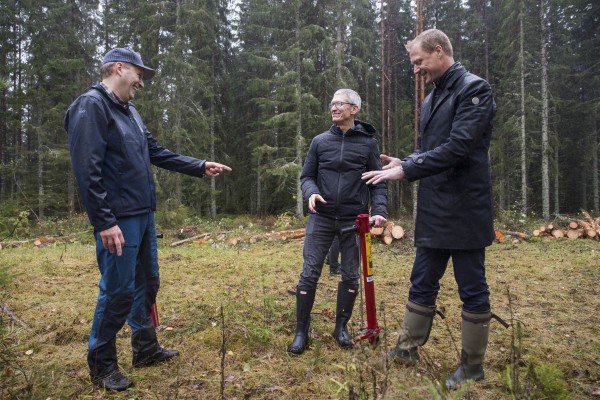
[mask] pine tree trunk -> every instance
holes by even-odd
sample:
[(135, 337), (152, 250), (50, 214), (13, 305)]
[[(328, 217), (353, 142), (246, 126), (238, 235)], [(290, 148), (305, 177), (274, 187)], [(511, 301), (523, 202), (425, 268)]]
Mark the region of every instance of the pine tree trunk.
[(256, 178), (256, 212), (259, 216), (262, 212), (262, 203), (261, 199), (262, 195), (261, 174), (261, 162), (260, 155), (257, 159)]
[(549, 201), (550, 197), (549, 186), (549, 156), (548, 133), (548, 96), (547, 89), (548, 81), (546, 50), (545, 13), (545, 0), (540, 0), (541, 48), (541, 89), (542, 111), (542, 134), (541, 153), (542, 158), (541, 162), (542, 172), (542, 213), (544, 220), (548, 221), (550, 218), (550, 206)]
[[(181, 154), (181, 107), (176, 107), (175, 111), (173, 131), (176, 132), (175, 139), (175, 152)], [(175, 35), (177, 35), (175, 47), (179, 50), (181, 46), (177, 43), (181, 41), (181, 6), (181, 1), (177, 0), (176, 5), (176, 16)], [(182, 193), (181, 174), (174, 174), (174, 193), (173, 193), (175, 204), (179, 205), (182, 201)], [(179, 68), (175, 67), (175, 74), (180, 75)], [(174, 90), (178, 93), (180, 90), (177, 86)], [(179, 97), (182, 93), (179, 93), (179, 96), (175, 95), (175, 96)], [(180, 78), (182, 77), (178, 76), (176, 77)]]
[(599, 176), (598, 167), (599, 169), (598, 158), (598, 153), (600, 149), (600, 144), (598, 141), (600, 121), (598, 119), (598, 112), (600, 107), (596, 105), (596, 109), (594, 125), (594, 131), (592, 143), (592, 180), (593, 202), (593, 207), (597, 212), (600, 211)]
[(386, 67), (385, 60), (385, 4), (384, 0), (380, 0), (380, 42), (381, 40), (380, 49), (380, 77), (381, 85), (380, 89), (381, 103), (381, 121), (380, 132), (382, 140), (381, 147), (382, 153), (387, 154), (385, 135), (386, 135), (385, 122), (386, 99), (385, 92), (386, 85), (385, 76), (386, 72), (385, 67)]
[(338, 87), (345, 86), (344, 73), (343, 75), (344, 61), (345, 44), (344, 37), (345, 37), (344, 32), (347, 26), (344, 21), (345, 11), (344, 13), (345, 4), (344, 0), (337, 3), (339, 7), (338, 14), (338, 21), (336, 35), (336, 53), (337, 57), (336, 74), (336, 83)]
[(75, 188), (74, 175), (71, 166), (67, 162), (67, 192), (68, 212), (69, 218), (73, 215), (75, 211)]
[(560, 186), (559, 181), (559, 143), (558, 136), (559, 135), (555, 134), (554, 149), (554, 159), (555, 165), (553, 170), (554, 176), (554, 215), (560, 215), (560, 195), (559, 190)]
[(43, 220), (45, 217), (45, 191), (43, 179), (44, 170), (43, 159), (42, 155), (43, 149), (41, 143), (41, 139), (42, 138), (38, 137), (38, 166), (37, 174), (38, 182), (38, 216), (39, 220)]
[[(296, 54), (296, 67), (298, 71), (296, 81), (296, 93), (298, 122), (297, 123), (295, 146), (296, 148), (296, 161), (300, 167), (296, 179), (296, 216), (301, 219), (304, 216), (303, 211), (303, 200), (300, 177), (301, 177), (303, 147), (302, 126), (303, 119), (302, 118), (302, 94), (301, 71), (302, 66), (301, 63), (300, 50)], [(296, 41), (300, 46), (300, 7), (299, 4), (296, 8)]]
[(528, 202), (527, 164), (526, 133), (525, 119), (526, 117), (525, 108), (525, 78), (524, 55), (524, 35), (523, 24), (524, 2), (520, 1), (519, 26), (519, 58), (520, 80), (520, 107), (521, 149), (521, 191), (522, 211), (525, 215), (529, 212)]
[[(419, 118), (420, 106), (424, 99), (424, 82), (423, 77), (415, 76), (415, 97), (414, 120), (414, 141), (413, 146), (415, 150), (418, 146), (419, 126)], [(420, 34), (423, 30), (423, 0), (416, 0), (416, 35)], [(414, 182), (412, 185), (413, 207), (413, 219), (416, 219), (417, 214), (418, 192), (418, 183)]]
[[(214, 50), (211, 57), (211, 64), (213, 87), (213, 93), (210, 100), (211, 115), (210, 120), (210, 161), (215, 160), (216, 156), (215, 151), (215, 143), (216, 139), (215, 134), (215, 122), (216, 116), (215, 97), (217, 93), (215, 73), (215, 69)], [(216, 181), (215, 177), (210, 177), (210, 210), (211, 218), (215, 219), (217, 215), (216, 194)]]

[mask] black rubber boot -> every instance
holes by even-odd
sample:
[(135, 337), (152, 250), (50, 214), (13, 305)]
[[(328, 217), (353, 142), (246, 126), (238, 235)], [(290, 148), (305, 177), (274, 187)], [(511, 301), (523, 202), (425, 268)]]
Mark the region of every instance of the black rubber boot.
[(103, 376), (95, 376), (89, 375), (92, 383), (102, 388), (113, 391), (123, 391), (128, 388), (133, 386), (133, 382), (130, 381), (126, 376), (122, 374), (118, 368)]
[(316, 293), (316, 289), (308, 290), (302, 290), (298, 288), (296, 298), (296, 310), (297, 322), (295, 335), (292, 343), (287, 350), (293, 355), (300, 355), (308, 348), (309, 342), (310, 316), (314, 302)]
[(154, 327), (152, 326), (141, 330), (132, 335), (132, 340), (131, 338), (133, 355), (132, 360), (132, 366), (136, 368), (146, 367), (154, 364), (168, 361), (180, 354), (177, 350), (167, 350), (159, 346)]
[(89, 352), (88, 353), (88, 363), (90, 367), (90, 379), (93, 384), (111, 391), (122, 391), (134, 385), (129, 379), (120, 372), (117, 361), (116, 337), (109, 342)]
[(336, 314), (336, 323), (333, 335), (340, 347), (344, 349), (351, 349), (354, 345), (353, 341), (349, 335), (347, 329), (347, 324), (352, 314), (354, 305), (358, 292), (357, 287), (347, 285), (342, 282), (339, 282), (338, 287)]
[(489, 327), (491, 316), (491, 312), (481, 313), (470, 313), (463, 310), (462, 315), (462, 346), (460, 363), (455, 371), (446, 379), (446, 387), (449, 389), (456, 389), (467, 381), (470, 380), (478, 381), (484, 379), (483, 361), (488, 342), (489, 334)]
[(423, 345), (427, 342), (432, 326), (433, 319), (435, 315), (435, 307), (423, 306), (409, 301), (407, 305), (402, 329), (396, 346), (384, 357), (388, 361), (403, 364), (408, 366), (416, 364), (419, 359), (418, 347)]

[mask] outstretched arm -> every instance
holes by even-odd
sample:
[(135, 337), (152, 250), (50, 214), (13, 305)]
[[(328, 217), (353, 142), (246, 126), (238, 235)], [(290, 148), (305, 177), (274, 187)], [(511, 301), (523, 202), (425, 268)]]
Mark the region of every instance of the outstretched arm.
[(207, 161), (205, 164), (205, 175), (207, 175), (213, 177), (218, 176), (221, 172), (226, 171), (231, 171), (232, 169), (226, 165), (214, 162)]
[(374, 170), (363, 173), (361, 179), (369, 185), (375, 185), (381, 182), (389, 180), (401, 180), (405, 178), (404, 171), (402, 170), (401, 161), (399, 158), (391, 157), (384, 154), (381, 154), (380, 158), (387, 163), (382, 170)]

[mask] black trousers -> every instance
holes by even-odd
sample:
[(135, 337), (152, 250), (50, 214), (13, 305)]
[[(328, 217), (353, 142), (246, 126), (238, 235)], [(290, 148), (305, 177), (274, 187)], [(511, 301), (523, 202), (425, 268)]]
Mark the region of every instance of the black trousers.
[(307, 225), (303, 253), (303, 268), (298, 285), (298, 290), (309, 290), (316, 289), (317, 283), (320, 278), (325, 258), (329, 251), (335, 236), (339, 234), (339, 249), (341, 256), (340, 273), (341, 271), (341, 281), (350, 286), (358, 287), (359, 274), (358, 269), (359, 264), (358, 255), (358, 249), (355, 232), (351, 232), (341, 235), (338, 230), (354, 225), (355, 221), (353, 220), (340, 221), (324, 217), (317, 214), (310, 214)]
[(482, 313), (490, 310), (489, 297), (490, 293), (485, 274), (485, 248), (470, 250), (459, 250), (437, 249), (418, 247), (411, 275), (411, 287), (409, 293), (409, 301), (425, 306), (434, 306), (440, 289), (439, 282), (446, 270), (450, 257), (453, 264), (455, 279), (458, 285), (458, 291), (463, 304), (463, 310), (474, 313)]

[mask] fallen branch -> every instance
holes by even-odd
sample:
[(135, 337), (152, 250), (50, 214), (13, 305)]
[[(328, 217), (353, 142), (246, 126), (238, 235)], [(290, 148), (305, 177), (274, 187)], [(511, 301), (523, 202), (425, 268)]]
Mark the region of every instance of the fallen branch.
[(174, 242), (170, 244), (171, 247), (175, 247), (185, 243), (199, 239), (205, 238), (210, 236), (210, 233), (202, 233), (204, 234), (196, 235), (194, 236), (189, 238)]
[(274, 231), (267, 233), (263, 234), (255, 235), (249, 238), (249, 243), (253, 244), (263, 240), (276, 241), (283, 241), (302, 238), (306, 235), (305, 228), (301, 228), (297, 229), (281, 231)]
[(8, 315), (13, 321), (17, 323), (26, 330), (31, 330), (31, 328), (24, 322), (11, 312), (4, 304), (0, 302), (0, 307), (4, 313)]
[(499, 230), (499, 232), (500, 232), (506, 236), (513, 236), (517, 238), (527, 240), (529, 237), (530, 236), (522, 232), (511, 231), (505, 230)]

